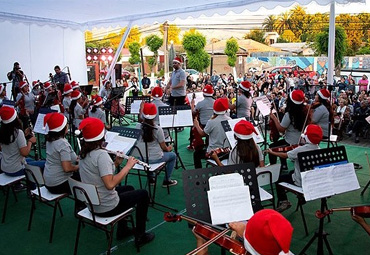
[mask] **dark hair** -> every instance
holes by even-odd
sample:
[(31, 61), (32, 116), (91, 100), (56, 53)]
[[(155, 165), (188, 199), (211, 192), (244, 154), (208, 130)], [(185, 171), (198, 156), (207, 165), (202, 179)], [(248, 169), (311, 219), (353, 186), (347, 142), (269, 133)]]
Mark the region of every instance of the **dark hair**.
[(251, 95), (249, 91), (240, 90), (242, 91), (244, 96), (248, 98), (250, 98)]
[(72, 100), (69, 108), (69, 111), (73, 119), (74, 118), (75, 118), (74, 112), (75, 106), (76, 108), (77, 102), (79, 100)]
[[(144, 120), (142, 124), (141, 123), (142, 127), (141, 128), (143, 133), (142, 134), (142, 138), (144, 142), (148, 143), (154, 141), (154, 137), (153, 132), (154, 128), (154, 120), (152, 119), (148, 119), (144, 118)], [(147, 124), (149, 125), (144, 125)]]
[(57, 132), (53, 131), (49, 131), (47, 135), (46, 136), (46, 141), (51, 142), (55, 141), (61, 138), (64, 138), (65, 137), (65, 133), (67, 126), (67, 124), (62, 130)]
[[(105, 141), (104, 136), (103, 138), (97, 141), (90, 142), (86, 142), (86, 141), (82, 139), (81, 142), (81, 150), (79, 154), (81, 159), (84, 159), (87, 155), (89, 153), (94, 150), (99, 149), (103, 148), (102, 147), (103, 142)], [(81, 138), (76, 138), (79, 139)]]
[(94, 113), (98, 110), (96, 109), (100, 106), (94, 105), (93, 104), (91, 111), (93, 113)]
[(22, 124), (18, 117), (13, 121), (11, 122), (6, 124), (2, 122), (1, 124), (0, 131), (0, 143), (3, 144), (8, 145), (14, 142), (18, 135), (19, 131), (19, 129), (22, 129)]
[(307, 110), (304, 104), (296, 104), (291, 100), (290, 96), (288, 96), (287, 101), (286, 111), (289, 115), (292, 124), (294, 128), (300, 131), (304, 130), (303, 129), (303, 125), (306, 124), (306, 125), (310, 123), (311, 121), (311, 116), (309, 115), (306, 123), (304, 123), (306, 119), (307, 111)]
[(328, 100), (324, 99), (319, 96), (319, 100), (320, 104), (325, 106), (327, 109), (329, 113), (329, 119), (330, 123), (333, 123), (334, 119), (334, 113), (332, 107), (330, 106), (330, 102)]
[(236, 150), (240, 159), (240, 162), (245, 163), (253, 162), (255, 165), (255, 167), (258, 167), (260, 162), (258, 150), (254, 141), (253, 138), (245, 140), (243, 140), (237, 137), (235, 137), (237, 141), (236, 146)]

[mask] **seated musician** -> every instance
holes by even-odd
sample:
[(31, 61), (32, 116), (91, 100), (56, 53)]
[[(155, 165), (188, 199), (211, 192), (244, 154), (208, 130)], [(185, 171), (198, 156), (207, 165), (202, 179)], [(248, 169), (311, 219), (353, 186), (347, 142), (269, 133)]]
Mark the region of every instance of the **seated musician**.
[(226, 98), (218, 98), (214, 103), (213, 108), (214, 114), (203, 129), (200, 125), (198, 120), (194, 118), (194, 126), (197, 130), (201, 136), (209, 135), (209, 144), (206, 151), (203, 149), (195, 150), (193, 154), (194, 164), (194, 168), (202, 168), (201, 159), (204, 159), (206, 152), (210, 152), (216, 149), (225, 147), (226, 135), (224, 130), (221, 124), (222, 121), (232, 119), (225, 114), (229, 108), (228, 99)]
[(104, 80), (103, 81), (103, 85), (100, 90), (98, 94), (103, 100), (104, 107), (105, 109), (106, 119), (106, 123), (109, 123), (109, 112), (111, 108), (111, 104), (110, 97), (112, 90), (112, 85), (110, 81)]
[(19, 118), (21, 119), (23, 126), (23, 130), (27, 128), (31, 121), (33, 125), (34, 124), (37, 116), (34, 114), (35, 106), (35, 96), (32, 91), (30, 91), (28, 82), (22, 81), (19, 83), (19, 87), (20, 91), (17, 95), (16, 100), (16, 105), (18, 106), (19, 110)]
[(88, 116), (100, 119), (105, 125), (105, 126), (108, 130), (110, 127), (107, 125), (106, 120), (106, 115), (102, 108), (103, 108), (103, 101), (101, 97), (96, 95), (94, 96), (92, 96), (92, 105), (88, 112)]
[[(272, 209), (264, 209), (255, 213), (246, 224), (242, 222), (237, 222), (229, 223), (229, 226), (239, 237), (243, 239), (245, 248), (250, 255), (292, 255), (290, 248), (293, 231), (293, 228), (288, 220), (284, 216)], [(195, 233), (198, 247), (207, 241)], [(208, 249), (204, 248), (197, 253), (197, 255), (208, 255)]]
[[(149, 200), (148, 192), (143, 189), (136, 190), (131, 186), (118, 186), (132, 168), (138, 161), (132, 157), (129, 158), (125, 166), (116, 174), (114, 174), (116, 168), (122, 164), (123, 158), (117, 156), (114, 163), (106, 150), (102, 149), (102, 144), (104, 141), (104, 136), (105, 132), (104, 123), (95, 118), (86, 118), (80, 124), (79, 129), (82, 133), (83, 139), (81, 146), (79, 170), (82, 182), (96, 186), (100, 201), (100, 205), (94, 205), (94, 210), (97, 215), (103, 217), (108, 217), (120, 214), (132, 207), (136, 206), (136, 223), (135, 240), (136, 244), (140, 246), (150, 242), (154, 239), (154, 234), (150, 232), (145, 232)], [(126, 220), (122, 220), (118, 222), (117, 233), (117, 240), (122, 239), (129, 234), (132, 230), (128, 229)]]
[[(240, 120), (234, 127), (234, 135), (237, 142), (235, 147), (230, 152), (228, 161), (228, 165), (238, 164), (252, 162), (255, 164), (255, 167), (264, 167), (264, 157), (261, 149), (255, 142), (253, 138), (253, 133), (257, 134), (253, 125), (248, 121), (244, 120)], [(223, 165), (215, 152), (210, 156), (216, 161), (217, 165), (221, 166)]]
[(71, 94), (73, 91), (73, 89), (71, 85), (67, 83), (68, 84), (65, 84), (63, 91), (63, 99), (62, 103), (64, 108), (64, 115), (67, 119), (68, 120), (70, 116), (70, 111), (69, 111), (72, 100), (71, 98)]
[[(208, 121), (213, 115), (213, 106), (215, 101), (213, 97), (214, 91), (212, 86), (210, 85), (206, 85), (203, 90), (203, 93), (204, 99), (195, 105), (195, 101), (193, 97), (191, 104), (190, 103), (193, 114), (195, 114), (199, 113), (199, 121), (201, 128), (205, 128), (206, 125)], [(196, 148), (198, 143), (194, 141), (194, 137), (197, 135), (192, 132), (197, 132), (194, 127), (191, 129), (190, 142), (191, 143), (188, 148), (189, 149), (194, 149)], [(202, 142), (198, 145), (203, 146), (203, 142), (199, 141)], [(208, 139), (206, 139), (206, 143), (208, 146)]]
[(236, 117), (239, 118), (246, 117), (248, 121), (253, 115), (251, 112), (253, 108), (252, 107), (253, 102), (251, 93), (250, 92), (251, 86), (252, 86), (250, 82), (248, 81), (242, 81), (238, 86), (238, 96), (236, 101), (236, 105), (231, 105), (229, 106), (231, 110), (232, 110), (236, 109), (237, 113)]
[(4, 99), (5, 100), (9, 100), (6, 95), (6, 86), (2, 84), (0, 84), (0, 108), (3, 104)]
[[(284, 133), (284, 139), (279, 140), (276, 142), (270, 144), (269, 147), (272, 148), (284, 146), (294, 145), (298, 144), (301, 136), (301, 132), (303, 131), (305, 124), (310, 123), (311, 119), (308, 109), (304, 104), (305, 98), (303, 91), (299, 90), (292, 91), (287, 99), (285, 113), (281, 123), (280, 123), (278, 118), (274, 114), (270, 114), (270, 117), (273, 121), (277, 129), (280, 133)], [(278, 158), (273, 154), (269, 154), (269, 160), (270, 164), (276, 164)], [(286, 158), (280, 158), (282, 170), (287, 170)]]
[(82, 97), (82, 93), (78, 90), (74, 90), (71, 95), (72, 103), (71, 101), (70, 109), (71, 115), (73, 122), (74, 129), (77, 129), (79, 125), (84, 118), (85, 110), (83, 107), (84, 103), (84, 101)]
[[(300, 169), (298, 160), (297, 159), (297, 154), (301, 152), (320, 149), (319, 144), (323, 136), (323, 132), (320, 126), (313, 124), (311, 124), (306, 127), (304, 134), (302, 136), (305, 141), (305, 145), (296, 148), (288, 152), (275, 152), (271, 149), (268, 150), (268, 153), (282, 158), (288, 158), (294, 161), (294, 165), (295, 169), (287, 174), (280, 175), (278, 182), (285, 182), (299, 186), (302, 186)], [(283, 186), (277, 185), (276, 184), (276, 189), (279, 202), (280, 200), (280, 205), (275, 209), (279, 212), (285, 211), (291, 207), (291, 204), (288, 200)]]
[(329, 100), (330, 98), (330, 94), (329, 90), (325, 89), (320, 89), (317, 93), (315, 97), (315, 100), (312, 105), (312, 109), (314, 110), (312, 118), (312, 123), (318, 125), (322, 128), (323, 132), (323, 136), (327, 138), (329, 134), (329, 122), (332, 122), (333, 114), (332, 108), (331, 108)]
[(48, 128), (48, 133), (46, 137), (46, 162), (43, 175), (45, 180), (45, 186), (51, 193), (58, 194), (66, 193), (71, 194), (71, 191), (68, 182), (68, 178), (71, 177), (76, 180), (80, 180), (79, 174), (77, 172), (79, 168), (77, 162), (77, 156), (69, 143), (65, 138), (68, 131), (67, 119), (63, 114), (57, 113), (49, 113), (44, 118), (44, 126)]

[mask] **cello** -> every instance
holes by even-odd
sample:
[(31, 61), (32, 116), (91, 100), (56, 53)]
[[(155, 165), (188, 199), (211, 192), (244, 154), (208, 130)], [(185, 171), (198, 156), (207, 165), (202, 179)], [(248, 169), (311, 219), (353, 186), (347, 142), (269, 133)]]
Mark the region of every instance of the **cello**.
[(243, 244), (238, 241), (231, 238), (231, 237), (224, 235), (231, 229), (225, 229), (222, 231), (217, 230), (210, 225), (206, 225), (205, 223), (201, 223), (198, 221), (190, 217), (182, 215), (174, 215), (168, 212), (164, 213), (164, 220), (167, 222), (177, 222), (183, 219), (195, 226), (194, 227), (193, 231), (197, 234), (203, 238), (209, 240), (199, 247), (192, 251), (186, 254), (189, 255), (193, 255), (205, 248), (212, 243), (214, 243), (229, 251), (231, 253), (235, 255), (243, 255), (247, 254), (246, 250)]

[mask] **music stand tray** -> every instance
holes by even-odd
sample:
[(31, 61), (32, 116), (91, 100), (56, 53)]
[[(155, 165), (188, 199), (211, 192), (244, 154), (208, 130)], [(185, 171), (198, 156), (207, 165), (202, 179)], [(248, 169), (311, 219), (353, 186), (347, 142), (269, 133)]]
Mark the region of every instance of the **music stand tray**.
[(211, 219), (208, 200), (207, 192), (209, 189), (208, 179), (212, 176), (231, 173), (240, 173), (243, 177), (245, 185), (249, 186), (250, 190), (252, 206), (255, 213), (256, 212), (262, 209), (262, 208), (255, 167), (253, 163), (245, 163), (243, 164), (233, 165), (218, 167), (206, 168), (183, 171), (183, 185), (186, 203), (187, 215), (194, 218), (201, 220), (208, 223), (211, 223)]
[(140, 97), (132, 96), (128, 96), (126, 97), (125, 108), (125, 113), (127, 114), (131, 114), (131, 103), (132, 105), (133, 101), (138, 100), (143, 100), (148, 103), (150, 103), (150, 101), (151, 97), (149, 96), (138, 96)]

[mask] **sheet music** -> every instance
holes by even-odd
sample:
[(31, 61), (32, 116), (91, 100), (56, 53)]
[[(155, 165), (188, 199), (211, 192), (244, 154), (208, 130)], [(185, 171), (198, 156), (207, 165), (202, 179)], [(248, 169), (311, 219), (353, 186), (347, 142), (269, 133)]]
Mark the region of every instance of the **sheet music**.
[(233, 173), (231, 174), (227, 174), (215, 176), (210, 177), (208, 182), (209, 182), (210, 191), (211, 190), (228, 188), (229, 187), (237, 187), (244, 186), (243, 177), (238, 173)]
[[(227, 138), (232, 149), (233, 148), (234, 148), (236, 144), (236, 140), (234, 136), (234, 132), (233, 130), (236, 124), (237, 123), (241, 120), (245, 120), (245, 118), (237, 118), (239, 119), (235, 119), (227, 120), (229, 125), (231, 129), (231, 131), (229, 131), (225, 132)], [(258, 134), (253, 133), (253, 138), (256, 144), (265, 142), (264, 141), (264, 139), (258, 127), (255, 126), (255, 129)]]
[(344, 164), (317, 169), (304, 172), (301, 173), (302, 179), (302, 185), (304, 196), (307, 201), (313, 200), (347, 192), (361, 188), (360, 187), (354, 170), (353, 163)]
[(115, 137), (119, 135), (119, 133), (115, 132), (107, 131), (105, 135), (105, 141), (108, 143), (112, 142)]
[[(194, 98), (195, 104), (195, 105), (201, 101), (204, 100), (203, 92), (196, 92), (194, 93), (195, 95), (195, 100)], [(191, 102), (193, 98), (193, 93), (188, 93), (187, 96), (189, 102)]]
[(34, 132), (37, 133), (45, 135), (48, 133), (49, 130), (47, 125), (45, 129), (44, 128), (44, 118), (46, 114), (40, 113), (39, 113), (33, 129)]
[(364, 119), (370, 124), (370, 116), (369, 116)]
[(259, 111), (263, 116), (264, 117), (270, 114), (271, 108), (271, 103), (267, 96), (261, 96), (253, 99), (256, 103), (257, 108)]
[(125, 154), (133, 147), (136, 141), (135, 139), (121, 136), (117, 135), (111, 141), (107, 143), (106, 148), (106, 150), (113, 152), (117, 152), (117, 151), (121, 152)]
[(131, 105), (131, 109), (130, 113), (133, 114), (139, 114), (140, 110), (140, 105), (142, 101), (140, 100), (134, 100), (132, 104)]
[(58, 112), (58, 113), (62, 112), (60, 110), (60, 106), (58, 105), (54, 105), (49, 108), (52, 110), (54, 110)]
[(192, 113), (190, 109), (186, 110), (178, 110), (176, 115), (171, 114), (169, 115), (159, 115), (159, 119), (160, 125), (163, 128), (176, 127), (182, 127), (193, 126), (193, 124)]
[(222, 224), (239, 221), (249, 220), (253, 215), (253, 210), (250, 195), (249, 186), (242, 186), (238, 187), (233, 187), (225, 189), (220, 189), (212, 190), (208, 191), (208, 198), (210, 209), (212, 224)]

